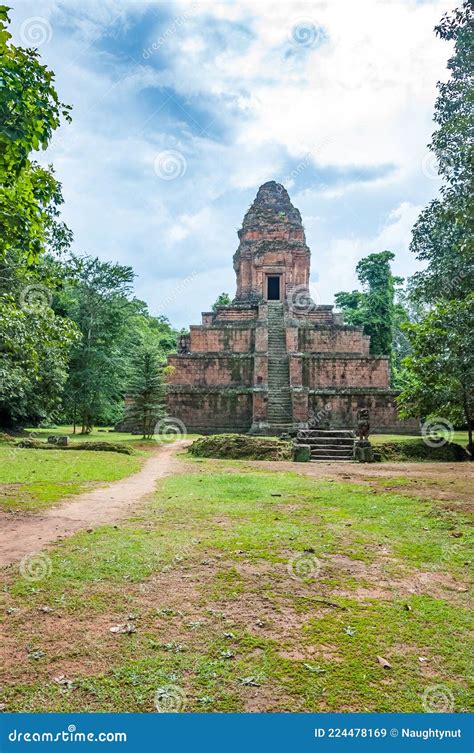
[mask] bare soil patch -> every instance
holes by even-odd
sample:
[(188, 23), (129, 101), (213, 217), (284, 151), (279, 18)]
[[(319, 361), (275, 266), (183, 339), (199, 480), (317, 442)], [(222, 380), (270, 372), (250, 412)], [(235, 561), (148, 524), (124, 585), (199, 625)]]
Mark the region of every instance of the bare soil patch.
[(392, 491), (409, 496), (425, 499), (437, 499), (441, 501), (453, 502), (455, 506), (443, 505), (447, 509), (472, 511), (474, 507), (474, 496), (472, 492), (474, 485), (474, 463), (437, 463), (405, 462), (374, 464), (364, 464), (341, 462), (296, 463), (284, 461), (247, 461), (251, 467), (277, 471), (290, 471), (321, 480), (335, 479), (344, 483), (358, 483), (372, 486), (381, 492)]
[(425, 572), (417, 570), (406, 573), (401, 570), (395, 575), (391, 566), (398, 564), (392, 558), (381, 555), (379, 559), (371, 563), (353, 559), (341, 554), (326, 555), (323, 568), (332, 576), (336, 576), (341, 571), (346, 574), (356, 578), (363, 584), (355, 589), (335, 588), (332, 592), (335, 597), (346, 596), (360, 600), (371, 599), (390, 599), (394, 596), (426, 595), (449, 600), (457, 594), (463, 594), (469, 590), (466, 583), (457, 580), (450, 574), (445, 572), (429, 571)]

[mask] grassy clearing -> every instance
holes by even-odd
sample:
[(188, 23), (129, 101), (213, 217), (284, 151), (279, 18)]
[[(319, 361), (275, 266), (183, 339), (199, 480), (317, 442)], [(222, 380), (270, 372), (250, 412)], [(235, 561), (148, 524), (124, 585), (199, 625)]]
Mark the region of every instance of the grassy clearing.
[(46, 452), (28, 449), (20, 449), (4, 444), (0, 444), (0, 510), (34, 511), (43, 509), (70, 495), (76, 494), (98, 484), (118, 480), (137, 471), (146, 456), (144, 452), (131, 456), (106, 452), (83, 452), (52, 450)]
[[(89, 434), (83, 435), (79, 433), (74, 434), (72, 426), (59, 426), (53, 429), (49, 428), (28, 428), (27, 430), (30, 434), (34, 434), (38, 439), (46, 440), (49, 435), (68, 436), (71, 442), (94, 441), (108, 441), (113, 443), (122, 442), (145, 449), (149, 448), (151, 449), (157, 447), (157, 439), (143, 440), (142, 436), (124, 432), (119, 432), (111, 431), (112, 427), (94, 427), (94, 430)], [(189, 434), (190, 439), (198, 438), (201, 435)]]
[(91, 433), (83, 435), (79, 433), (74, 434), (72, 426), (59, 426), (53, 429), (49, 428), (30, 428), (26, 430), (31, 434), (33, 434), (38, 438), (44, 440), (50, 435), (68, 436), (71, 442), (94, 441), (109, 441), (114, 443), (119, 442), (146, 444), (152, 446), (156, 446), (155, 440), (148, 440), (144, 441), (141, 436), (125, 432), (115, 432), (110, 429), (113, 427), (95, 427)]
[[(421, 436), (417, 437), (415, 435), (393, 434), (370, 434), (370, 441), (374, 444), (380, 444), (386, 442), (393, 442), (417, 439), (422, 443), (423, 439)], [(464, 447), (468, 444), (468, 436), (467, 431), (456, 431), (451, 435), (445, 432), (439, 432), (451, 442), (459, 444)]]
[[(220, 463), (207, 460), (188, 463), (189, 472), (166, 479), (150, 506), (128, 522), (72, 536), (51, 550), (52, 574), (38, 583), (11, 576), (6, 587), (4, 697), (8, 710), (93, 711), (153, 711), (157, 688), (184, 701), (186, 711), (326, 711), (423, 711), (423, 693), (433, 685), (442, 685), (457, 711), (468, 708), (469, 616), (465, 583), (470, 555), (468, 519), (464, 514), (447, 511), (430, 502), (351, 484), (309, 479), (293, 473), (257, 471), (244, 462)], [(130, 634), (112, 634), (111, 625), (132, 625)], [(62, 674), (74, 684), (71, 690), (54, 680)], [(383, 669), (376, 656), (387, 658), (392, 669)]]

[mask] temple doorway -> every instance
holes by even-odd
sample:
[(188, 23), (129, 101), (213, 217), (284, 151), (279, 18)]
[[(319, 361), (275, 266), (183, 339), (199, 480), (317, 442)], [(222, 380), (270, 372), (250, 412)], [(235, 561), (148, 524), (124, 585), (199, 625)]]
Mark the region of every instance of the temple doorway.
[(281, 276), (279, 275), (269, 276), (267, 278), (267, 301), (281, 301), (281, 290), (280, 292)]

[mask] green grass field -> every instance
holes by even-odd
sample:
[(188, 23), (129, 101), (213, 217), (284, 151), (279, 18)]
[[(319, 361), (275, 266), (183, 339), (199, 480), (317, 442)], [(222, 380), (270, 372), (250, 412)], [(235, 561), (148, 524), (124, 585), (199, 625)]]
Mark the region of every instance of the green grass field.
[[(156, 698), (189, 711), (424, 711), (434, 686), (439, 686), (456, 712), (469, 708), (470, 622), (467, 588), (469, 562), (472, 558), (467, 513), (443, 503), (381, 491), (379, 487), (310, 479), (291, 472), (257, 470), (250, 462), (185, 461), (179, 474), (162, 481), (152, 503), (129, 521), (72, 536), (50, 549), (51, 575), (37, 583), (11, 573), (6, 580), (2, 618), (6, 637), (1, 701), (11, 711), (155, 711)], [(112, 633), (110, 627), (125, 625), (127, 633)], [(384, 669), (378, 656), (391, 665)]]
[[(79, 430), (74, 435), (72, 426), (59, 426), (55, 428), (27, 428), (27, 431), (40, 439), (46, 440), (47, 436), (52, 435), (68, 436), (71, 442), (92, 441), (124, 442), (128, 443), (138, 443), (142, 444), (145, 441), (139, 436), (125, 432), (118, 432), (112, 431), (112, 427), (95, 427), (91, 433), (82, 435)], [(146, 441), (155, 444), (154, 440), (144, 440)]]
[(102, 441), (116, 443), (125, 443), (135, 449), (135, 454), (131, 456), (108, 452), (63, 450), (50, 450), (46, 451), (17, 448), (12, 443), (0, 443), (0, 510), (13, 511), (38, 511), (56, 504), (66, 497), (85, 491), (95, 486), (117, 480), (136, 472), (148, 455), (158, 449), (159, 443), (155, 439), (143, 440), (141, 436), (125, 433), (101, 431), (97, 427), (90, 435), (72, 434), (72, 427), (60, 427), (53, 429), (28, 429), (29, 434), (45, 442), (49, 435), (69, 436), (71, 443), (89, 441)]
[(132, 456), (115, 453), (103, 452), (50, 450), (46, 451), (11, 447), (11, 444), (0, 444), (0, 510), (34, 511), (46, 508), (71, 495), (76, 494), (98, 484), (114, 481), (137, 471), (147, 454), (142, 451)]
[[(392, 442), (410, 439), (419, 439), (419, 441), (423, 441), (422, 436), (393, 434), (370, 434), (370, 441), (374, 444), (379, 444), (385, 442)], [(457, 443), (465, 447), (468, 442), (468, 436), (467, 431), (455, 431), (450, 437), (447, 432), (440, 433), (452, 442)]]
[[(0, 510), (34, 511), (44, 509), (71, 495), (85, 491), (93, 486), (117, 480), (137, 471), (148, 453), (155, 451), (159, 445), (156, 440), (144, 440), (139, 436), (121, 432), (108, 432), (109, 427), (96, 427), (90, 435), (72, 434), (72, 427), (63, 426), (53, 429), (28, 429), (29, 432), (39, 439), (45, 440), (50, 434), (69, 436), (71, 443), (87, 441), (103, 441), (128, 444), (135, 449), (137, 455), (131, 456), (99, 452), (50, 451), (46, 452), (23, 449), (15, 449), (9, 444), (0, 444)], [(372, 435), (371, 440), (375, 446), (385, 441), (398, 441), (409, 438), (405, 435)], [(467, 442), (467, 432), (456, 432), (453, 440), (464, 446)], [(199, 435), (190, 434), (187, 438), (192, 439)]]

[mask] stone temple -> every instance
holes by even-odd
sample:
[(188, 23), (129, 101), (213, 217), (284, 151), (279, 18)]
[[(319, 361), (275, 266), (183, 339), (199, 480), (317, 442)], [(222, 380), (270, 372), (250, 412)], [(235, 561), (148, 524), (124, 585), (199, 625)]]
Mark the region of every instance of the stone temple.
[(233, 258), (237, 289), (233, 303), (202, 314), (202, 325), (191, 325), (189, 338), (181, 338), (178, 355), (169, 356), (168, 414), (183, 421), (189, 432), (212, 433), (231, 431), (273, 435), (308, 426), (329, 425), (335, 428), (355, 428), (358, 409), (369, 408), (373, 431), (400, 431), (407, 426), (398, 419), (394, 398), (396, 392), (390, 389), (389, 357), (369, 355), (370, 340), (359, 327), (345, 325), (332, 305), (316, 305), (309, 293), (310, 257), (300, 213), (292, 204), (286, 189), (272, 180), (261, 186), (238, 231), (240, 244)]

